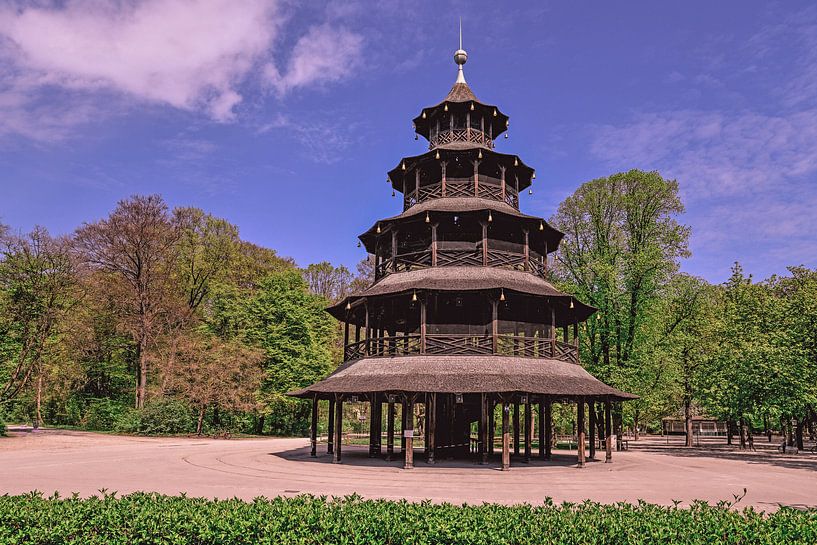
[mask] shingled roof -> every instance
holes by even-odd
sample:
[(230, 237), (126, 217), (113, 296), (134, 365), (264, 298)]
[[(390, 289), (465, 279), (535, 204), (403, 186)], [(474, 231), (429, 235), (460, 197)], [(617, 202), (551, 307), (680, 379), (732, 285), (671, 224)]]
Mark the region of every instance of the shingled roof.
[(392, 358), (365, 358), (345, 363), (325, 379), (306, 388), (288, 393), (297, 397), (325, 396), (331, 393), (362, 394), (368, 392), (430, 392), (445, 393), (522, 392), (537, 395), (548, 395), (568, 398), (581, 396), (620, 400), (633, 399), (637, 397), (604, 384), (579, 365), (550, 359), (491, 356), (405, 356)]

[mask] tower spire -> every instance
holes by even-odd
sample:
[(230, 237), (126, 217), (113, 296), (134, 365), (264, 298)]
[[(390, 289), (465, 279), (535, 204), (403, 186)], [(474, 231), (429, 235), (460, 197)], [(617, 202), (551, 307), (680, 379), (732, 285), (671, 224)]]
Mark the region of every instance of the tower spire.
[(459, 22), (459, 49), (455, 52), (454, 57), (455, 62), (458, 66), (458, 73), (457, 78), (455, 83), (460, 83), (465, 84), (466, 82), (464, 75), (463, 69), (463, 65), (467, 62), (467, 53), (462, 47), (462, 29), (461, 16)]

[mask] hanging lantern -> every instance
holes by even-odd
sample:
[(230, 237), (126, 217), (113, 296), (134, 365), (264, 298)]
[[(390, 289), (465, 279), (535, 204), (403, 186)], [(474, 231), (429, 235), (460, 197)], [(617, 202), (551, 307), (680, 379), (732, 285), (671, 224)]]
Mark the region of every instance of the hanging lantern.
[(361, 241), (358, 241), (357, 243), (357, 247), (360, 248), (362, 245)]
[(530, 195), (534, 194), (533, 193), (532, 188), (529, 188), (528, 193)]
[(535, 170), (532, 174), (532, 180), (535, 180), (536, 178), (536, 174)]
[(414, 302), (418, 301), (417, 300), (416, 290), (414, 291), (413, 292), (411, 301)]
[(492, 214), (490, 210), (489, 211), (488, 218), (488, 222), (492, 222)]
[(470, 108), (471, 111), (474, 111), (475, 108), (474, 103), (471, 103)]
[(540, 222), (539, 231), (543, 231), (544, 229), (543, 221), (540, 220)]
[(444, 111), (447, 112), (448, 110), (448, 106), (446, 103), (444, 106)]
[(425, 221), (425, 223), (430, 223), (430, 217), (429, 212), (426, 212)]
[(515, 157), (514, 160), (514, 166), (518, 166), (519, 162), (518, 161), (518, 157)]
[(458, 404), (462, 404), (464, 400), (463, 395), (464, 394), (459, 393), (457, 394), (455, 394), (455, 403)]
[(381, 228), (378, 222), (376, 232), (378, 234), (382, 233), (381, 232)]
[(415, 140), (418, 140), (419, 139), (419, 135), (417, 134), (415, 134)]
[(395, 197), (396, 195), (395, 191), (396, 190), (392, 189), (392, 197)]
[(425, 111), (423, 111), (422, 114), (422, 118), (425, 119), (426, 119), (427, 116)]
[(498, 113), (496, 107), (493, 112), (493, 116), (496, 117), (497, 117)]
[(520, 403), (523, 404), (527, 404), (528, 400), (528, 397), (525, 395), (524, 395), (520, 397)]
[(435, 154), (435, 159), (439, 160), (440, 158), (440, 154), (438, 149)]
[(570, 304), (569, 308), (572, 309), (574, 308), (574, 303), (572, 297), (570, 300)]
[(401, 165), (401, 168), (404, 172), (406, 169), (406, 165), (404, 160)]
[(505, 301), (504, 288), (500, 290), (502, 291), (501, 292), (499, 300), (501, 301)]
[(351, 310), (351, 306), (350, 302), (347, 302), (345, 309), (348, 311)]
[(509, 138), (509, 134), (506, 132), (504, 136), (505, 139), (508, 139)]
[(478, 153), (478, 158), (481, 159), (483, 158), (483, 155), (481, 149), (480, 149)]

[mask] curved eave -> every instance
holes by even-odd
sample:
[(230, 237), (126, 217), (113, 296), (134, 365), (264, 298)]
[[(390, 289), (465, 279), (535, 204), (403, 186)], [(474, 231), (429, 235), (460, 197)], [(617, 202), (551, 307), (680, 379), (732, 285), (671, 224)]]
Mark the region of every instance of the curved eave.
[[(467, 150), (454, 150), (442, 148), (435, 149), (416, 156), (410, 156), (402, 158), (395, 168), (391, 169), (387, 174), (393, 188), (398, 191), (403, 192), (402, 184), (404, 175), (425, 162), (438, 161), (451, 157), (466, 154), (472, 154), (476, 156), (481, 152), (483, 156), (482, 162), (489, 158), (505, 163), (507, 170), (515, 169), (520, 176), (519, 187), (520, 192), (530, 186), (535, 170), (526, 164), (516, 155), (499, 153), (495, 151), (475, 147)], [(436, 153), (440, 153), (440, 160), (436, 159)], [(513, 166), (514, 160), (519, 163)]]
[[(470, 291), (505, 290), (506, 295), (513, 292), (547, 299), (559, 307), (556, 314), (557, 326), (566, 325), (584, 321), (598, 309), (580, 302), (571, 295), (562, 292), (540, 277), (528, 272), (503, 269), (492, 267), (469, 267), (434, 267), (405, 272), (399, 272), (386, 275), (367, 289), (349, 296), (325, 310), (337, 319), (354, 323), (347, 314), (347, 306), (354, 307), (364, 299), (410, 294), (414, 292), (433, 291)], [(573, 308), (569, 308), (572, 301)]]
[(396, 392), (479, 393), (521, 393), (569, 399), (579, 396), (614, 401), (637, 399), (638, 396), (621, 391), (601, 382), (579, 365), (558, 360), (504, 356), (406, 356), (390, 358), (365, 358), (344, 363), (326, 378), (306, 388), (287, 393), (291, 396), (305, 398), (325, 398), (332, 394), (365, 394), (369, 392)]
[[(520, 220), (529, 227), (530, 233), (534, 240), (540, 236), (548, 243), (548, 254), (556, 250), (565, 234), (550, 226), (543, 218), (524, 214), (503, 202), (474, 197), (468, 198), (457, 197), (434, 199), (417, 204), (398, 215), (378, 221), (358, 237), (369, 253), (375, 253), (374, 248), (377, 237), (377, 229), (379, 225), (382, 232), (393, 224), (417, 221), (418, 217), (426, 213), (470, 213), (490, 210), (501, 215)], [(539, 230), (540, 224), (543, 229)]]
[[(440, 116), (450, 113), (461, 113), (470, 109), (470, 104), (474, 105), (474, 112), (481, 112), (485, 119), (490, 121), (491, 126), (491, 130), (494, 140), (508, 129), (509, 117), (500, 111), (498, 107), (492, 105), (484, 104), (476, 100), (465, 102), (457, 102), (445, 100), (434, 106), (424, 108), (419, 115), (412, 120), (416, 133), (428, 139), (430, 134), (431, 122), (436, 120)], [(449, 111), (444, 111), (447, 104)]]

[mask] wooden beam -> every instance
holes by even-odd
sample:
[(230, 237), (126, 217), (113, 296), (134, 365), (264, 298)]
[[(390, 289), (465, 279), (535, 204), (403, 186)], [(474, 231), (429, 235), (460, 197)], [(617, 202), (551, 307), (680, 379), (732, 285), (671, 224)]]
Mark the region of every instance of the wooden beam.
[(605, 423), (605, 463), (612, 463), (612, 418), (611, 403), (609, 399), (604, 401)]
[(529, 463), (531, 456), (531, 438), (532, 416), (530, 395), (526, 394), (525, 406), (524, 435), (524, 462)]
[(596, 450), (596, 425), (597, 421), (596, 416), (596, 405), (595, 401), (591, 401), (588, 405), (589, 411), (589, 435), (588, 439), (589, 443), (589, 460), (595, 460)]
[(510, 440), (509, 425), (510, 407), (508, 401), (502, 400), (502, 456), (501, 469), (505, 471), (510, 469)]
[(427, 444), (428, 450), (427, 461), (430, 465), (435, 463), (436, 433), (436, 403), (437, 393), (430, 393), (428, 397), (428, 403), (426, 409), (426, 416), (428, 435), (428, 440)]
[(316, 394), (313, 398), (311, 425), (311, 457), (317, 457), (317, 439), (318, 417), (318, 399)]
[(578, 467), (583, 468), (585, 465), (585, 442), (586, 438), (585, 433), (585, 402), (583, 397), (579, 397), (577, 404), (577, 449)]
[(342, 437), (342, 418), (343, 412), (342, 407), (343, 403), (343, 399), (341, 395), (336, 394), (335, 407), (335, 412), (334, 441), (335, 445), (334, 452), (333, 463), (341, 463)]
[(327, 451), (328, 454), (334, 454), (334, 427), (335, 419), (334, 415), (335, 411), (335, 403), (334, 399), (330, 398), (329, 400), (328, 413), (328, 428)]
[(550, 461), (552, 453), (552, 401), (548, 398), (545, 402), (545, 459)]
[(410, 395), (405, 398), (403, 404), (406, 416), (406, 424), (407, 428), (404, 428), (403, 433), (406, 440), (406, 445), (404, 455), (404, 469), (411, 469), (414, 467), (413, 456), (413, 439), (414, 429), (413, 406), (413, 395)]

